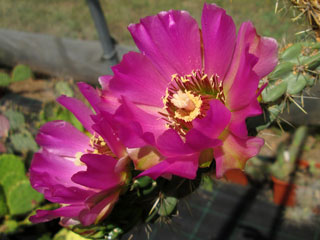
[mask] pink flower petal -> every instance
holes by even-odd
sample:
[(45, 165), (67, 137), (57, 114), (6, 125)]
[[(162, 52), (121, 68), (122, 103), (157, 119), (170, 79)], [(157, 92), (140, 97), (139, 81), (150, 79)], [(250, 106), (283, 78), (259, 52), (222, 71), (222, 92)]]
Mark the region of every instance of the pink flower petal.
[(156, 138), (166, 130), (166, 126), (164, 120), (160, 118), (160, 114), (158, 115), (153, 115), (146, 112), (136, 106), (132, 102), (127, 101), (123, 97), (123, 104), (119, 108), (115, 114), (114, 119), (119, 123), (118, 128), (118, 135), (125, 145), (130, 148), (134, 148), (143, 146), (150, 145), (150, 142), (146, 144), (147, 138)]
[[(33, 178), (40, 173), (47, 173), (50, 178), (54, 184), (62, 184), (69, 187), (74, 186), (79, 186), (71, 181), (70, 177), (77, 172), (82, 170), (86, 167), (82, 166), (78, 166), (74, 164), (74, 162), (50, 153), (44, 150), (40, 151), (42, 152), (35, 153), (30, 167), (30, 180), (34, 188), (38, 188), (35, 186), (41, 183), (39, 182), (33, 181)], [(46, 181), (40, 184), (46, 184)]]
[(220, 8), (214, 4), (209, 4), (205, 3), (204, 6), (202, 16), (202, 33), (204, 49), (204, 65), (206, 74), (211, 75), (218, 74), (219, 78), (223, 79), (230, 65), (235, 45), (236, 37), (236, 28), (234, 23), (231, 17), (226, 14), (224, 9)]
[[(93, 196), (86, 201), (86, 202), (89, 206), (93, 206), (92, 208), (88, 208), (81, 211), (79, 215), (79, 218), (83, 226), (87, 226), (96, 223), (94, 222), (99, 222), (105, 218), (112, 210), (119, 197), (119, 191), (114, 191), (116, 192), (100, 192), (100, 193)], [(94, 199), (93, 198), (99, 199), (98, 202)], [(88, 202), (90, 201), (94, 201), (92, 203)]]
[(253, 70), (255, 71), (257, 75), (261, 78), (265, 77), (267, 75), (274, 69), (278, 62), (278, 46), (276, 40), (272, 38), (264, 37), (260, 37), (256, 32), (256, 30), (251, 22), (246, 22), (242, 24), (240, 31), (244, 31), (246, 35), (245, 39), (250, 45), (249, 52), (257, 57), (258, 57), (258, 61)]
[(68, 206), (59, 208), (54, 210), (37, 210), (36, 215), (31, 216), (29, 219), (31, 222), (35, 223), (46, 222), (62, 216), (65, 217), (72, 218), (76, 218), (84, 207), (83, 205), (71, 205), (73, 206)]
[(224, 91), (228, 92), (236, 78), (237, 72), (243, 60), (243, 54), (247, 51), (253, 55), (257, 58), (256, 63), (252, 66), (253, 70), (258, 76), (260, 79), (265, 76), (273, 70), (277, 63), (277, 44), (275, 40), (270, 38), (261, 38), (257, 33), (251, 22), (246, 22), (241, 25), (239, 31), (236, 46), (231, 65), (227, 75), (224, 81)]
[(203, 134), (209, 137), (214, 139), (220, 137), (218, 136), (222, 133), (229, 123), (231, 116), (231, 114), (229, 110), (218, 100), (211, 100), (210, 103), (210, 107), (206, 114), (206, 116), (202, 119), (195, 119), (193, 122), (193, 127), (199, 131)]
[(93, 87), (83, 82), (78, 82), (77, 85), (81, 93), (83, 94), (95, 111), (97, 113), (99, 113), (98, 105), (100, 102), (101, 101), (98, 90), (93, 88)]
[(3, 115), (0, 114), (0, 137), (6, 137), (8, 133), (10, 126), (9, 120)]
[(119, 97), (123, 95), (129, 100), (135, 103), (154, 106), (161, 108), (163, 107), (162, 97), (164, 96), (166, 91), (167, 83), (170, 79), (165, 79), (161, 76), (157, 70), (148, 58), (143, 55), (139, 53), (134, 52), (130, 52), (124, 56), (120, 64), (116, 65), (112, 69), (114, 73), (114, 78), (110, 79), (109, 89)]
[(84, 134), (67, 122), (58, 120), (59, 121), (48, 122), (41, 127), (39, 132), (36, 137), (36, 142), (42, 147), (46, 148), (46, 150), (54, 154), (74, 158), (78, 152), (83, 152), (91, 147), (89, 147), (90, 140), (89, 137)]
[(87, 167), (86, 171), (82, 171), (77, 173), (72, 176), (72, 181), (81, 185), (96, 189), (101, 189), (105, 190), (107, 189), (111, 189), (119, 185), (120, 179), (119, 175), (115, 171), (115, 167), (117, 163), (117, 160), (113, 158), (106, 155), (89, 154), (85, 154), (81, 156), (81, 161), (85, 163)]
[(93, 122), (90, 116), (94, 114), (93, 113), (90, 109), (90, 108), (85, 105), (84, 103), (77, 99), (65, 96), (60, 96), (57, 100), (59, 103), (73, 113), (75, 116), (82, 124), (86, 129), (88, 131), (93, 134), (93, 132), (92, 128)]
[(77, 166), (72, 162), (65, 159), (49, 153), (45, 151), (40, 152), (42, 153), (36, 153), (32, 161), (30, 169), (30, 181), (33, 188), (39, 192), (44, 194), (45, 198), (53, 202), (64, 203), (72, 203), (84, 201), (92, 192), (77, 184), (71, 181), (70, 177), (75, 173), (84, 169), (84, 166)]
[(112, 152), (119, 158), (123, 157), (125, 154), (125, 146), (122, 144), (115, 131), (112, 127), (113, 117), (110, 113), (103, 112), (96, 122), (97, 123), (93, 125), (93, 129), (103, 138)]
[(0, 153), (5, 153), (7, 150), (4, 144), (0, 142)]
[(166, 176), (169, 174), (171, 174), (185, 178), (192, 179), (196, 178), (196, 174), (198, 167), (198, 161), (199, 155), (200, 154), (196, 153), (195, 154), (183, 155), (170, 158), (168, 158), (151, 168), (141, 173), (141, 174), (137, 177), (148, 176), (155, 180), (156, 179), (161, 176)]
[(109, 85), (110, 81), (113, 77), (113, 75), (103, 75), (105, 76), (100, 76), (98, 80), (100, 85), (101, 85), (102, 90), (107, 90), (109, 89)]
[(182, 141), (181, 137), (175, 130), (171, 129), (169, 129), (164, 132), (157, 140), (157, 147), (159, 148), (160, 152), (166, 155), (167, 156), (175, 156), (185, 154), (190, 154), (194, 152), (194, 150), (189, 146)]
[(196, 129), (192, 129), (187, 133), (186, 137), (186, 141), (189, 146), (195, 151), (201, 152), (201, 151), (206, 149), (208, 148), (212, 148), (217, 146), (222, 145), (222, 141), (218, 139), (214, 139), (209, 137), (198, 130)]
[(240, 138), (236, 136), (231, 133), (226, 133), (223, 140), (223, 145), (218, 147), (214, 148), (214, 156), (216, 163), (216, 177), (222, 177), (226, 170), (231, 169), (243, 169), (247, 160), (254, 156), (258, 154), (260, 150), (264, 143), (263, 139), (255, 137)]
[(229, 130), (234, 134), (239, 137), (244, 137), (246, 138), (248, 134), (246, 122), (246, 118), (256, 116), (262, 114), (262, 109), (257, 99), (258, 98), (254, 98), (251, 103), (241, 110), (232, 112), (232, 115), (230, 123), (228, 127)]
[(226, 98), (226, 104), (231, 111), (239, 110), (245, 107), (249, 104), (256, 99), (256, 95), (260, 79), (258, 75), (253, 71), (253, 68), (256, 64), (258, 59), (253, 55), (248, 52), (249, 48), (245, 48), (247, 49), (241, 54), (240, 61), (240, 65), (238, 66), (237, 73), (234, 79), (231, 87), (230, 87), (228, 92), (225, 92)]
[(141, 20), (139, 24), (131, 24), (128, 28), (131, 33), (136, 44), (140, 51), (151, 59), (151, 60), (168, 82), (171, 80), (171, 76), (176, 73), (182, 75), (190, 74), (192, 70), (201, 69), (200, 35), (197, 22), (190, 16), (188, 12), (171, 10), (167, 12), (161, 12), (154, 16), (147, 17)]

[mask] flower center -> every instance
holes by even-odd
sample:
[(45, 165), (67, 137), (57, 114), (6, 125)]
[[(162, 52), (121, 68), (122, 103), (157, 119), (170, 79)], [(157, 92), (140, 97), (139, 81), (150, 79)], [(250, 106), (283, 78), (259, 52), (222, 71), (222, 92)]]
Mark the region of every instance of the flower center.
[(189, 122), (196, 118), (200, 113), (202, 102), (201, 97), (193, 94), (189, 91), (183, 92), (180, 89), (178, 92), (173, 94), (171, 99), (171, 103), (176, 107), (176, 109), (174, 117), (178, 119), (181, 119), (187, 122)]
[(86, 150), (90, 153), (98, 154), (102, 154), (110, 156), (116, 158), (115, 154), (113, 153), (107, 144), (102, 137), (96, 134), (94, 134), (90, 139), (90, 144), (93, 149), (93, 151), (91, 150)]
[(193, 72), (189, 75), (181, 76), (177, 74), (172, 75), (171, 81), (166, 91), (166, 94), (163, 98), (164, 108), (166, 113), (160, 113), (167, 122), (167, 126), (176, 130), (183, 136), (192, 128), (192, 121), (197, 118), (204, 118), (209, 107), (210, 100), (217, 99), (224, 103), (225, 99), (223, 92), (222, 82), (218, 82), (218, 75), (209, 76), (202, 71), (198, 70)]

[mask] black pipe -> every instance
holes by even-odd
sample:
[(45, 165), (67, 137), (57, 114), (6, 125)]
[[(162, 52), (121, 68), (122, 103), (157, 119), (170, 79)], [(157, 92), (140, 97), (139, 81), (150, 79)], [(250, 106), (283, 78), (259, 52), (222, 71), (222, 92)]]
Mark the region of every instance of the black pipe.
[(103, 54), (102, 59), (110, 61), (111, 65), (117, 64), (118, 62), (117, 55), (114, 44), (110, 35), (106, 20), (103, 13), (99, 0), (87, 0), (87, 3), (89, 7), (91, 15), (94, 21), (95, 26), (97, 30), (98, 34), (103, 50)]

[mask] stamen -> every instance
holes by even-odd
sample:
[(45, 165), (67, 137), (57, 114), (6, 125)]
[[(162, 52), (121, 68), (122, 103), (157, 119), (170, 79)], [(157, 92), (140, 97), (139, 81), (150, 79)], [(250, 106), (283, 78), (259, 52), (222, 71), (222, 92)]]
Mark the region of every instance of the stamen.
[(162, 100), (164, 105), (164, 112), (159, 112), (163, 117), (166, 122), (166, 126), (177, 130), (181, 135), (185, 135), (192, 127), (192, 121), (197, 118), (203, 118), (210, 107), (209, 102), (213, 99), (217, 99), (224, 103), (225, 101), (222, 82), (218, 82), (218, 76), (216, 75), (209, 76), (202, 71), (198, 70), (194, 70), (189, 74), (182, 76), (174, 73), (171, 77), (171, 81)]
[(90, 142), (90, 144), (93, 149), (94, 150), (88, 150), (89, 153), (99, 154), (103, 154), (108, 155), (112, 157), (116, 157), (114, 153), (111, 150), (105, 141), (102, 137), (96, 134), (95, 134), (91, 137)]
[(189, 97), (187, 93), (183, 93), (180, 89), (178, 92), (178, 93), (173, 94), (173, 99), (172, 97), (171, 101), (176, 107), (187, 110), (188, 111), (193, 111), (195, 107), (195, 105), (191, 99)]

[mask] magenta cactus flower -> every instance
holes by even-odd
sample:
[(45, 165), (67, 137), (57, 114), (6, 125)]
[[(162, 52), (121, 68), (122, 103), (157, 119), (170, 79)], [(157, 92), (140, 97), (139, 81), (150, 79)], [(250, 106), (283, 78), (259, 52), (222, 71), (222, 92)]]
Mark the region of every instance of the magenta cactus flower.
[[(57, 101), (67, 108), (76, 116), (86, 129), (91, 137), (81, 132), (67, 122), (63, 121), (57, 121), (49, 122), (42, 126), (35, 140), (42, 148), (34, 155), (30, 169), (30, 179), (32, 187), (44, 195), (46, 199), (52, 202), (61, 204), (60, 208), (53, 210), (38, 210), (36, 215), (29, 217), (33, 223), (48, 221), (55, 218), (61, 217), (61, 225), (68, 225), (81, 224), (86, 226), (100, 222), (109, 214), (128, 180), (129, 174), (127, 167), (127, 155), (124, 147), (118, 140), (108, 122), (108, 119), (100, 118), (95, 116), (97, 122), (93, 122), (92, 118), (93, 112), (83, 103), (77, 99), (61, 96)], [(95, 89), (83, 83), (78, 84), (80, 90), (87, 98), (94, 108), (97, 103), (99, 96)]]
[[(216, 164), (216, 176), (221, 177), (227, 169), (243, 168), (247, 160), (257, 154), (264, 141), (256, 137), (249, 137), (246, 124), (246, 118), (261, 114), (262, 110), (257, 99), (260, 93), (259, 81), (274, 69), (277, 63), (277, 42), (273, 39), (259, 36), (251, 22), (242, 23), (237, 35), (235, 25), (231, 17), (227, 15), (223, 9), (213, 4), (204, 4), (200, 30), (198, 24), (187, 12), (172, 10), (141, 19), (140, 23), (130, 25), (129, 30), (140, 52), (130, 52), (124, 56), (120, 64), (113, 67), (114, 76), (104, 76), (99, 79), (103, 89), (103, 101), (117, 107), (122, 104), (115, 112), (115, 118), (119, 124), (118, 133), (124, 144), (138, 156), (135, 151), (147, 148), (154, 154), (146, 154), (151, 158), (137, 158), (135, 166), (144, 171), (141, 175), (147, 175), (154, 179), (160, 176), (168, 176), (172, 174), (192, 179), (196, 176), (197, 167), (207, 166), (214, 157)], [(139, 164), (140, 159), (144, 164)]]

